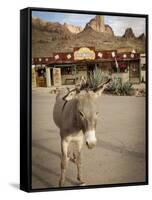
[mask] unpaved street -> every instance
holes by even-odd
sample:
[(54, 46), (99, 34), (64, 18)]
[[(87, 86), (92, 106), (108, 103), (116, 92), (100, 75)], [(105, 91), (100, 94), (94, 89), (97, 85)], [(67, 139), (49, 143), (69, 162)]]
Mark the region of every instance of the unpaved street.
[[(83, 153), (83, 174), (86, 184), (90, 185), (120, 183), (139, 182), (144, 181), (145, 177), (145, 108), (144, 110), (145, 102), (145, 97), (128, 97), (106, 96), (101, 96), (97, 101), (99, 112), (99, 116), (96, 133), (98, 140), (97, 145), (94, 149), (90, 150), (84, 144)], [(55, 125), (52, 118), (52, 112), (55, 99), (55, 95), (51, 94), (47, 91), (41, 91), (41, 89), (33, 89), (32, 108), (32, 164), (32, 188), (42, 188), (57, 187), (60, 173), (60, 141), (59, 130)], [(67, 176), (65, 186), (74, 186), (78, 185), (78, 181), (76, 179), (76, 166), (71, 162), (69, 162), (69, 166), (67, 172)]]

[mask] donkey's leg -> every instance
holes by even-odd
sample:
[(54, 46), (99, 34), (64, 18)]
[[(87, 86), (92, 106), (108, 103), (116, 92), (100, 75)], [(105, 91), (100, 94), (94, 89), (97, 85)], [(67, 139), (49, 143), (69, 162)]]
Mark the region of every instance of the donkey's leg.
[(64, 185), (66, 170), (68, 162), (68, 149), (69, 143), (63, 139), (62, 141), (61, 139), (61, 150), (62, 154), (61, 161), (61, 174), (59, 182), (59, 186), (62, 187)]
[(78, 151), (76, 160), (77, 170), (77, 178), (80, 182), (81, 185), (84, 185), (85, 184), (82, 177), (82, 163), (81, 152), (83, 144), (83, 137), (81, 141), (80, 139), (77, 143), (77, 147)]

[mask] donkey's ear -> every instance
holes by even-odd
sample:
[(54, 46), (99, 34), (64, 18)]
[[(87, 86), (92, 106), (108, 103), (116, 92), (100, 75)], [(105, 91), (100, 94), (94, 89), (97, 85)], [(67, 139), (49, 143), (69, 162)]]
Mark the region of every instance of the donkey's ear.
[(103, 86), (102, 88), (95, 91), (94, 90), (94, 94), (95, 98), (96, 98), (102, 95), (102, 94), (104, 90)]
[(111, 80), (112, 79), (108, 79), (106, 82), (99, 86), (95, 89), (93, 90), (96, 98), (102, 95), (102, 94), (108, 85)]
[(68, 101), (73, 99), (76, 98), (77, 93), (78, 93), (76, 89), (74, 89), (70, 91), (63, 97), (63, 100)]

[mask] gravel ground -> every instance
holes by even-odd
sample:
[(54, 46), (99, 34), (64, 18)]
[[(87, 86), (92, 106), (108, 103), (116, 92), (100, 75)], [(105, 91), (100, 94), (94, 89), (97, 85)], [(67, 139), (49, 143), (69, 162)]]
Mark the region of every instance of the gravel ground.
[[(136, 97), (106, 96), (106, 95), (98, 98), (97, 102), (100, 115), (98, 121), (96, 135), (98, 139), (97, 145), (94, 149), (90, 150), (84, 145), (82, 152), (83, 166), (83, 175), (87, 185), (108, 184), (123, 183), (140, 182), (145, 181), (145, 97)], [(33, 90), (32, 101), (32, 180), (32, 188), (43, 188), (58, 187), (58, 183), (60, 174), (60, 141), (59, 130), (55, 125), (52, 118), (52, 112), (55, 99), (55, 95), (48, 92), (48, 90), (39, 89), (37, 90)], [(71, 162), (69, 162), (66, 179), (65, 186), (77, 186), (78, 184), (76, 177), (76, 166)]]

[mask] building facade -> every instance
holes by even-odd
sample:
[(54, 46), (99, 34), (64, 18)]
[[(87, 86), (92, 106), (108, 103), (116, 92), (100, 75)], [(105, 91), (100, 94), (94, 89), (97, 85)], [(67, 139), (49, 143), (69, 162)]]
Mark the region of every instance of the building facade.
[(76, 80), (80, 79), (81, 76), (88, 78), (91, 72), (92, 72), (97, 68), (100, 70), (102, 75), (105, 76), (111, 75), (112, 77), (117, 76), (121, 77), (123, 81), (129, 81), (133, 83), (140, 83), (144, 79), (145, 82), (145, 76), (143, 71), (145, 64), (145, 54), (142, 55), (142, 59), (140, 54), (134, 51), (130, 52), (123, 52), (119, 53), (115, 50), (111, 51), (96, 51), (94, 47), (82, 47), (78, 48), (74, 48), (72, 52), (61, 52), (53, 53), (53, 56), (47, 57), (32, 58), (32, 87), (48, 87), (55, 86), (68, 85), (75, 84)]

